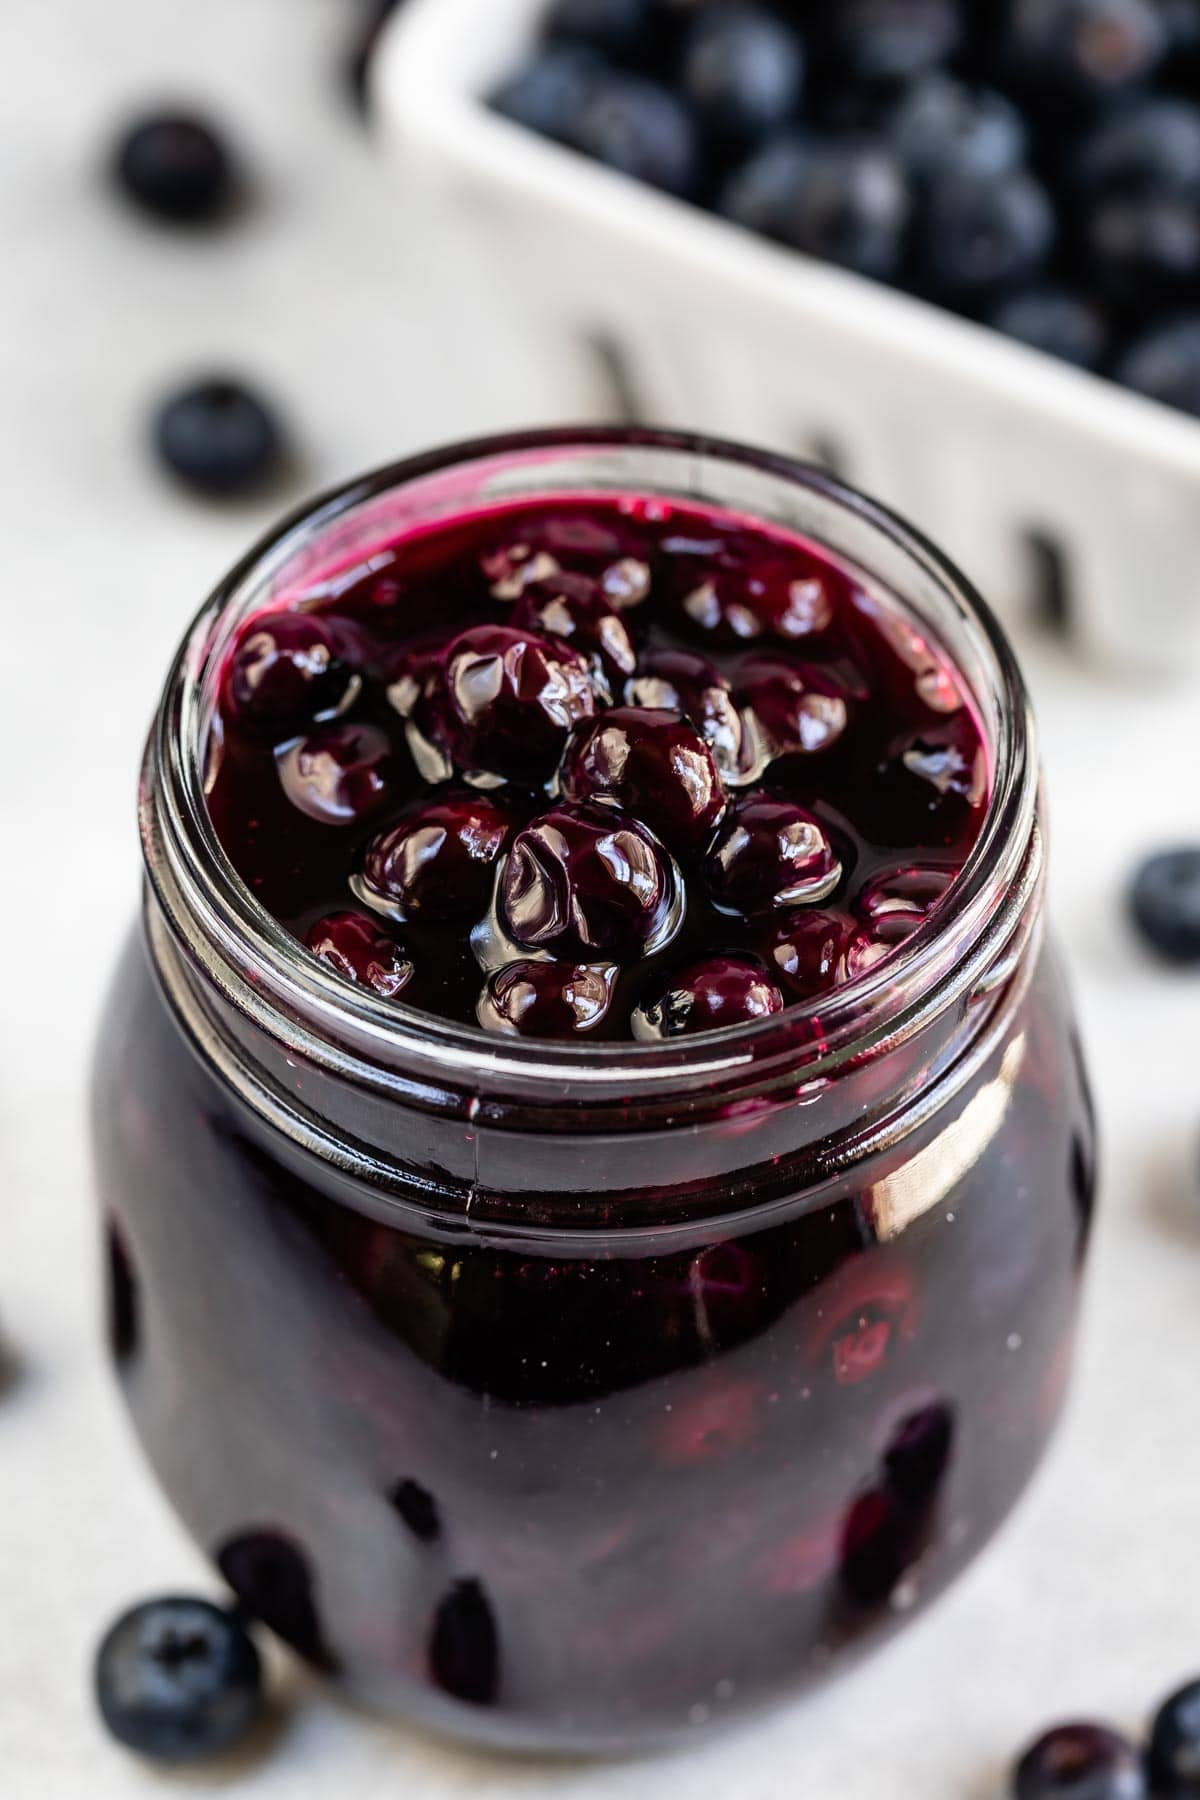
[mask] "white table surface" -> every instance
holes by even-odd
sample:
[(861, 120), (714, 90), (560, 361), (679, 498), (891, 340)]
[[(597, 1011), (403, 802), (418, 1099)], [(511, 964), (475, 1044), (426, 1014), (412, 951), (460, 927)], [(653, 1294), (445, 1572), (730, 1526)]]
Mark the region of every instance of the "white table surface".
[[(91, 1647), (117, 1609), (156, 1590), (206, 1586), (207, 1576), (140, 1463), (98, 1350), (94, 1247), (84, 1120), (88, 1053), (115, 948), (135, 903), (134, 781), (141, 740), (170, 649), (205, 589), (295, 489), (260, 506), (207, 509), (170, 490), (143, 451), (146, 409), (157, 392), (194, 368), (242, 367), (279, 395), (293, 417), (310, 489), (422, 444), (572, 409), (530, 377), (520, 409), (489, 386), (484, 334), (448, 333), (389, 184), (342, 104), (331, 73), (349, 5), (331, 0), (5, 0), (0, 10), (0, 760), (2, 1016), (0, 1035), (0, 1317), (20, 1364), (0, 1411), (0, 1785), (7, 1800), (105, 1800), (190, 1790), (292, 1800), (554, 1795), (570, 1800), (647, 1800), (669, 1783), (690, 1800), (981, 1800), (1000, 1793), (1008, 1754), (1048, 1719), (1085, 1710), (1135, 1726), (1156, 1695), (1200, 1666), (1200, 1437), (1196, 1434), (1200, 1295), (1200, 984), (1151, 967), (1121, 925), (1120, 883), (1140, 850), (1200, 832), (1197, 686), (1146, 689), (1077, 666), (1066, 650), (1030, 633), (1019, 644), (1039, 709), (1053, 805), (1055, 914), (1074, 969), (1106, 1140), (1105, 1181), (1080, 1370), (1068, 1419), (1045, 1470), (1003, 1538), (942, 1604), (860, 1672), (806, 1703), (671, 1760), (581, 1765), (492, 1760), (353, 1716), (280, 1662), (281, 1719), (263, 1753), (167, 1783), (111, 1745), (94, 1720), (88, 1688)], [(226, 112), (258, 180), (254, 209), (226, 233), (184, 240), (140, 224), (109, 197), (96, 171), (110, 132), (129, 110), (167, 95), (193, 96)]]

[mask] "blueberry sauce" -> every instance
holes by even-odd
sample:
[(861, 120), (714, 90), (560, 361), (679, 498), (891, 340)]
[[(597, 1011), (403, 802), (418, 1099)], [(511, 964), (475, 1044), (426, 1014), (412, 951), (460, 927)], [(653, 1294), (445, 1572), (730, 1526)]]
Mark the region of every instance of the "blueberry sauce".
[(807, 543), (729, 515), (638, 499), (575, 497), (474, 514), (387, 543), (361, 565), (332, 571), (245, 621), (224, 662), (209, 742), (208, 796), (213, 825), (235, 869), (265, 908), (340, 977), (407, 1005), (494, 1032), (641, 1041), (762, 1017), (858, 977), (901, 946), (943, 897), (976, 840), (988, 796), (988, 751), (959, 674), (907, 615)]

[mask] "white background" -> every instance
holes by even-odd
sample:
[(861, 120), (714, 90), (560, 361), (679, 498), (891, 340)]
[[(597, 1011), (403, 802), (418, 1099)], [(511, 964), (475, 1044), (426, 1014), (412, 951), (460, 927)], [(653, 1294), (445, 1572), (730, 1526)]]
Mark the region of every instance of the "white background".
[[(335, 67), (349, 6), (333, 0), (3, 0), (0, 21), (0, 1001), (0, 1316), (19, 1370), (0, 1406), (0, 1783), (7, 1800), (100, 1800), (168, 1791), (367, 1800), (556, 1794), (567, 1800), (656, 1800), (666, 1784), (692, 1799), (982, 1800), (1001, 1793), (1008, 1754), (1051, 1717), (1093, 1711), (1135, 1728), (1154, 1697), (1200, 1667), (1200, 1437), (1196, 1429), (1200, 1334), (1200, 981), (1156, 970), (1127, 936), (1119, 910), (1123, 876), (1142, 849), (1200, 833), (1198, 687), (1152, 688), (1078, 666), (1067, 649), (1029, 631), (1018, 642), (1041, 718), (1053, 813), (1055, 916), (1075, 974), (1106, 1140), (1105, 1183), (1080, 1370), (1069, 1417), (1042, 1477), (997, 1546), (942, 1604), (858, 1674), (761, 1724), (671, 1760), (583, 1766), (491, 1760), (344, 1712), (279, 1663), (280, 1719), (262, 1753), (167, 1785), (110, 1745), (94, 1721), (88, 1689), (90, 1649), (115, 1610), (152, 1592), (208, 1583), (139, 1460), (99, 1354), (85, 1119), (87, 1062), (116, 945), (135, 905), (138, 871), (132, 807), (140, 743), (173, 642), (208, 587), (280, 505), (375, 462), (441, 439), (572, 410), (541, 392), (535, 367), (521, 412), (489, 392), (485, 294), (471, 335), (446, 342), (422, 244), (408, 235), (395, 188), (340, 100)], [(261, 506), (208, 509), (170, 490), (143, 449), (147, 411), (164, 385), (211, 366), (245, 370), (278, 396), (293, 420), (302, 461), (296, 485)], [(183, 241), (129, 217), (99, 174), (110, 133), (130, 110), (172, 94), (200, 99), (226, 115), (256, 179), (253, 206), (225, 232)]]

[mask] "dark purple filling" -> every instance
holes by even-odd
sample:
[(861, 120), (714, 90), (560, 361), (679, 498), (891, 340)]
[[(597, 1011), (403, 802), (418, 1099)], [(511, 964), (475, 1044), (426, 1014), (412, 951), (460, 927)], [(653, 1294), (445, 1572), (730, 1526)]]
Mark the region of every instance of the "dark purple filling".
[(396, 541), (313, 592), (298, 591), (245, 623), (223, 667), (209, 753), (209, 806), (230, 861), (264, 907), (341, 978), (436, 1015), (526, 1036), (652, 1040), (761, 1018), (861, 975), (900, 946), (944, 896), (978, 834), (989, 790), (986, 748), (957, 671), (906, 615), (806, 543), (735, 518), (653, 500), (575, 498), (474, 515)]

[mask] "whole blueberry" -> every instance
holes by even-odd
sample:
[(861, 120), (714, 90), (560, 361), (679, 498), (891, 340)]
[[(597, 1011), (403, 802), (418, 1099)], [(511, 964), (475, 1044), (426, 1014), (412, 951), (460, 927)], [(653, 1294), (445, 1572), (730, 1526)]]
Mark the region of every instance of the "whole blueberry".
[[(1159, 853), (1145, 860), (1136, 871), (1130, 893), (1130, 903), (1133, 919), (1147, 943), (1165, 960), (1182, 965), (1200, 965), (1200, 846), (1189, 846)], [(1200, 346), (1200, 322), (1197, 323), (1197, 341)]]
[(512, 844), (499, 884), (498, 909), (501, 927), (516, 945), (574, 963), (632, 962), (665, 946), (678, 928), (683, 903), (678, 874), (664, 848), (640, 822), (607, 805), (564, 805), (554, 808), (522, 830)]
[(1151, 74), (1166, 51), (1166, 31), (1153, 0), (1016, 0), (1011, 11), (1004, 54), (1014, 79), (1035, 95), (1070, 103), (1097, 104), (1132, 89)]
[(922, 284), (933, 298), (968, 311), (994, 303), (1008, 290), (1029, 282), (1047, 263), (1056, 239), (1055, 213), (1046, 191), (1032, 175), (1020, 169), (991, 176), (968, 176), (949, 171), (931, 185), (918, 218), (917, 252)]
[(606, 700), (611, 700), (636, 667), (636, 657), (629, 629), (616, 603), (606, 594), (602, 582), (585, 575), (556, 572), (528, 582), (512, 613), (512, 624), (564, 641), (589, 662), (595, 687)]
[(227, 712), (241, 726), (279, 738), (314, 722), (333, 717), (359, 689), (359, 679), (344, 665), (329, 629), (312, 614), (290, 609), (253, 616), (241, 631), (223, 678), (222, 699)]
[(323, 726), (277, 752), (276, 764), (282, 789), (293, 806), (318, 824), (343, 828), (357, 825), (380, 807), (389, 792), (393, 763), (391, 742), (377, 726), (363, 723), (344, 723)]
[(846, 732), (850, 716), (847, 700), (836, 679), (819, 664), (798, 663), (782, 657), (763, 654), (746, 656), (735, 671), (736, 694), (758, 726), (771, 755), (816, 754), (833, 748)]
[(603, 1023), (611, 1004), (617, 968), (613, 965), (518, 959), (490, 975), (477, 1007), (478, 1022), (488, 1031), (548, 1039), (568, 1039), (582, 1036)]
[(654, 0), (553, 0), (543, 28), (550, 38), (581, 42), (609, 55), (621, 58), (631, 56), (641, 46), (650, 26)]
[(497, 802), (482, 794), (463, 794), (428, 799), (378, 836), (367, 846), (357, 887), (361, 899), (392, 917), (437, 925), (458, 920), (477, 920), (485, 912), (491, 895), (495, 865), (513, 828), (510, 816)]
[(1050, 285), (1028, 289), (1005, 300), (989, 317), (989, 323), (1003, 334), (1080, 368), (1095, 370), (1107, 361), (1110, 343), (1110, 326), (1099, 306), (1082, 294)]
[(891, 142), (901, 164), (914, 183), (928, 183), (950, 168), (963, 175), (987, 178), (1007, 173), (1021, 165), (1027, 147), (1028, 132), (1021, 115), (1009, 99), (993, 89), (972, 87), (941, 71), (934, 71), (908, 89), (897, 106), (891, 122)]
[(711, 897), (719, 909), (752, 917), (794, 904), (819, 902), (834, 890), (841, 878), (841, 866), (825, 832), (813, 815), (796, 803), (756, 792), (744, 796), (733, 805), (705, 861), (705, 879)]
[(724, 190), (720, 206), (730, 218), (807, 254), (883, 281), (897, 275), (910, 208), (906, 181), (895, 158), (884, 145), (870, 141), (796, 138), (776, 139), (735, 173)]
[(717, 0), (699, 10), (686, 43), (680, 78), (681, 90), (712, 141), (735, 150), (753, 146), (782, 127), (797, 111), (803, 91), (805, 64), (802, 42), (794, 29), (784, 20), (745, 0)]
[(1164, 404), (1200, 417), (1200, 313), (1176, 319), (1152, 329), (1134, 343), (1117, 367), (1117, 377), (1124, 385)]
[(1105, 1726), (1089, 1723), (1071, 1723), (1056, 1727), (1037, 1740), (1024, 1754), (1015, 1768), (1012, 1789), (1014, 1800), (1144, 1800), (1148, 1792), (1140, 1756), (1124, 1738)]
[(569, 801), (608, 801), (644, 821), (671, 850), (682, 857), (704, 848), (726, 807), (725, 793), (712, 750), (698, 730), (675, 711), (626, 707), (610, 709), (577, 726), (568, 744), (560, 771), (561, 792)]
[(898, 85), (907, 83), (928, 70), (953, 58), (963, 41), (963, 17), (957, 0), (839, 0), (829, 8), (829, 28), (835, 53), (846, 74), (856, 83)]
[(1200, 1679), (1189, 1683), (1171, 1695), (1157, 1712), (1151, 1731), (1148, 1758), (1148, 1770), (1153, 1793), (1163, 1800), (1195, 1800), (1200, 1794)]
[(1071, 172), (1073, 184), (1085, 200), (1100, 201), (1121, 197), (1147, 199), (1157, 196), (1200, 192), (1200, 105), (1180, 98), (1155, 95), (1137, 98), (1112, 111), (1086, 134), (1072, 160)]
[(1087, 214), (1082, 232), (1091, 278), (1104, 296), (1116, 305), (1142, 315), (1189, 304), (1200, 294), (1200, 194), (1163, 192), (1144, 197), (1121, 195), (1098, 202)]
[(223, 141), (211, 124), (191, 114), (171, 113), (141, 119), (127, 131), (118, 144), (114, 160), (115, 173), (127, 197), (156, 218), (176, 224), (195, 225), (210, 222), (226, 210), (235, 192), (235, 177), (231, 159)]
[(855, 923), (845, 913), (802, 907), (784, 916), (773, 928), (763, 946), (765, 960), (793, 998), (811, 998), (828, 992), (837, 984), (844, 955), (855, 934)]
[(383, 932), (378, 920), (366, 914), (345, 910), (328, 914), (315, 922), (305, 935), (305, 946), (322, 962), (347, 981), (370, 989), (386, 998), (398, 998), (411, 981), (414, 967), (398, 944)]
[(446, 648), (428, 686), (424, 706), (418, 708), (418, 723), (458, 768), (467, 773), (507, 780), (545, 780), (553, 771), (573, 724), (595, 712), (595, 699), (586, 660), (564, 642), (507, 626), (479, 625), (459, 633)]
[(602, 65), (595, 54), (575, 44), (554, 44), (542, 49), (492, 93), (492, 106), (501, 114), (536, 133), (561, 143), (569, 142), (576, 121)]
[(258, 1652), (243, 1626), (233, 1616), (204, 1600), (172, 1597), (142, 1603), (119, 1618), (104, 1637), (96, 1657), (94, 1673), (95, 1697), (107, 1728), (118, 1741), (147, 1758), (177, 1764), (215, 1756), (243, 1738), (256, 1721), (261, 1707), (261, 1670)]
[(154, 426), (154, 442), (162, 459), (181, 483), (204, 495), (221, 498), (239, 496), (260, 489), (279, 474), (284, 460), (284, 439), (279, 423), (268, 404), (239, 381), (216, 377), (185, 387), (168, 398), (159, 409)]
[(630, 1022), (634, 1038), (640, 1041), (652, 1042), (754, 1022), (781, 1012), (785, 1003), (779, 988), (758, 960), (741, 954), (705, 958), (674, 972), (665, 983), (660, 979), (635, 1011)]
[(670, 89), (650, 78), (620, 70), (606, 70), (590, 84), (568, 138), (576, 149), (614, 170), (686, 199), (696, 192), (701, 178), (701, 157), (698, 129), (687, 107)]
[(664, 648), (649, 650), (639, 659), (636, 672), (626, 684), (625, 698), (632, 707), (673, 710), (688, 718), (708, 743), (723, 781), (737, 780), (743, 762), (744, 724), (733, 698), (729, 682), (705, 656), (687, 650)]

